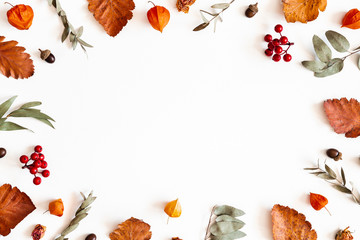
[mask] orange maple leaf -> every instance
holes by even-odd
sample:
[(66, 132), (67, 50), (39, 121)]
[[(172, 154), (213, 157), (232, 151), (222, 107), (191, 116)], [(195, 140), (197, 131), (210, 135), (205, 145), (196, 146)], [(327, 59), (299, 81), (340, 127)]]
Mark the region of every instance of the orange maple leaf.
[(282, 0), (283, 4), (283, 11), (287, 22), (294, 22), (298, 21), (304, 23), (315, 20), (318, 16), (319, 14), (319, 10), (323, 12), (326, 8), (327, 4), (327, 0)]
[(122, 29), (132, 17), (133, 15), (131, 11), (134, 10), (135, 6), (134, 2), (131, 0), (88, 0), (89, 4), (88, 7), (89, 11), (93, 14), (95, 18), (104, 28), (108, 35), (115, 37)]
[(0, 187), (0, 235), (7, 236), (11, 231), (11, 229), (14, 229), (18, 223), (19, 223), (29, 214), (36, 208), (29, 197), (24, 193), (20, 191), (17, 187), (12, 188), (10, 184), (5, 184)]
[(6, 38), (0, 35), (0, 69), (1, 73), (7, 77), (12, 77), (16, 79), (22, 79), (30, 77), (34, 74), (34, 66), (29, 54), (24, 52), (25, 48), (24, 47), (16, 46), (19, 43), (16, 41), (10, 41), (2, 42)]
[(329, 99), (324, 102), (324, 109), (328, 119), (335, 132), (339, 134), (345, 133), (345, 136), (349, 138), (357, 138), (360, 134), (360, 103), (355, 99), (350, 99), (350, 101), (345, 98), (339, 99)]
[(296, 210), (278, 204), (273, 207), (271, 214), (272, 215), (273, 231), (273, 236), (274, 240), (302, 239), (313, 240), (317, 240), (317, 233), (313, 228), (311, 231), (311, 224), (308, 222), (303, 214), (297, 212)]
[(150, 225), (144, 222), (143, 221), (132, 217), (121, 224), (118, 225), (118, 228), (113, 231), (109, 236), (111, 240), (148, 240), (151, 238), (152, 234), (150, 230)]

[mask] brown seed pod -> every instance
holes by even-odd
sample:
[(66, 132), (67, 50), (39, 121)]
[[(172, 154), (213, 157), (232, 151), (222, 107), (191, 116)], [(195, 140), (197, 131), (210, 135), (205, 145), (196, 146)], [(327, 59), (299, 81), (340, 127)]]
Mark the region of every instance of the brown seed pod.
[(245, 14), (246, 17), (251, 18), (258, 12), (258, 6), (257, 8), (258, 3), (254, 4), (250, 4), (248, 8), (246, 9)]
[(342, 230), (340, 230), (336, 233), (335, 240), (352, 240), (353, 238), (352, 234), (351, 233), (348, 229), (350, 228), (348, 226), (346, 229)]

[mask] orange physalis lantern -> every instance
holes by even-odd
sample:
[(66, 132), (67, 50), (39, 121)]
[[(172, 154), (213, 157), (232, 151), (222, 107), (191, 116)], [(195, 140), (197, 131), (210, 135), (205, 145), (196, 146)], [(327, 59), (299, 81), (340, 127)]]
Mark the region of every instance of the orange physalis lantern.
[(58, 199), (56, 200), (55, 200), (49, 203), (49, 208), (50, 214), (55, 215), (59, 217), (61, 217), (63, 215), (64, 207), (62, 199)]
[(360, 11), (357, 9), (350, 9), (345, 15), (342, 21), (342, 26), (340, 27), (346, 27), (352, 29), (359, 29), (360, 27)]
[(168, 203), (167, 203), (164, 209), (165, 213), (170, 217), (176, 218), (181, 216), (182, 211), (181, 206), (178, 200), (179, 199), (177, 199), (172, 201)]
[(147, 12), (147, 17), (149, 22), (154, 29), (159, 31), (162, 32), (165, 27), (168, 23), (170, 19), (170, 14), (168, 10), (164, 7), (160, 6), (156, 6), (155, 4), (151, 2), (154, 6)]
[(33, 19), (34, 15), (33, 9), (30, 6), (22, 4), (18, 4), (20, 5), (13, 6), (10, 10), (7, 11), (7, 17), (10, 24), (16, 28), (20, 30), (25, 30), (29, 29), (32, 24)]
[(327, 208), (325, 207), (328, 203), (328, 199), (320, 194), (310, 193), (310, 203), (313, 208), (318, 211), (322, 209), (323, 208), (325, 208), (328, 212), (331, 215)]

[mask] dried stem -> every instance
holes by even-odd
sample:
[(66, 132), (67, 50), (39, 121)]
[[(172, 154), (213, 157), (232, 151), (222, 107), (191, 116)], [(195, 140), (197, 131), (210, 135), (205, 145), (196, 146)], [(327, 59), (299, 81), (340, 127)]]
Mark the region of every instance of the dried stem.
[(212, 220), (213, 215), (216, 207), (216, 204), (212, 209), (209, 219), (209, 220), (206, 232), (205, 239), (203, 240), (207, 240), (209, 238), (208, 235), (209, 237), (209, 232)]

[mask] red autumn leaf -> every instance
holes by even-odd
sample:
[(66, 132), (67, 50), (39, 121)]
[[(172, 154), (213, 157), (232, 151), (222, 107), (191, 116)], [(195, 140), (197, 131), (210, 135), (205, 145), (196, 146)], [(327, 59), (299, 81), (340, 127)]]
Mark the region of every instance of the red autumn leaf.
[(348, 100), (344, 98), (339, 99), (329, 99), (324, 102), (324, 109), (330, 124), (333, 128), (336, 133), (340, 134), (345, 133), (345, 136), (349, 138), (357, 138), (360, 134), (360, 103), (356, 99), (352, 99)]
[(118, 225), (118, 228), (113, 231), (109, 236), (111, 240), (147, 240), (151, 239), (152, 234), (150, 230), (150, 225), (144, 222), (143, 221), (132, 217), (121, 224)]
[(24, 193), (20, 191), (17, 187), (12, 188), (10, 184), (5, 184), (0, 187), (0, 235), (7, 236), (11, 231), (11, 229), (14, 229), (18, 223), (19, 223), (29, 214), (36, 208), (29, 197)]
[(134, 2), (131, 0), (88, 0), (89, 5), (88, 6), (89, 11), (93, 14), (95, 18), (104, 28), (108, 35), (115, 37), (122, 29), (132, 17), (133, 15), (131, 11), (134, 10), (135, 6)]
[(296, 240), (300, 239), (313, 240), (317, 240), (317, 234), (315, 230), (311, 228), (311, 224), (308, 222), (303, 214), (297, 212), (296, 210), (278, 204), (273, 207), (271, 214), (272, 215), (273, 231), (273, 236), (274, 240), (289, 240), (291, 239)]
[(22, 79), (30, 77), (34, 74), (34, 66), (29, 54), (24, 52), (26, 50), (24, 47), (16, 46), (19, 43), (16, 41), (10, 41), (2, 42), (6, 38), (0, 35), (0, 69), (1, 73), (7, 77), (12, 77), (16, 79)]

